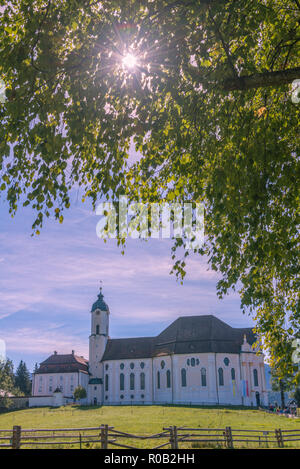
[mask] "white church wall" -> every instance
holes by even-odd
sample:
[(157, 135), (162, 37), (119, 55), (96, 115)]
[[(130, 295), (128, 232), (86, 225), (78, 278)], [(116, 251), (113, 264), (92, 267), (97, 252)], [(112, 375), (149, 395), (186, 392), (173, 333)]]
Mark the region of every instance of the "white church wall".
[[(195, 354), (174, 355), (173, 361), (174, 375), (174, 403), (201, 404), (211, 404), (216, 402), (215, 381), (215, 374), (210, 365), (210, 354)], [(205, 370), (203, 379), (202, 380), (201, 370)], [(185, 373), (185, 377), (184, 379), (183, 373)]]
[(88, 386), (89, 379), (89, 375), (88, 374), (83, 372), (79, 372), (79, 385), (83, 387), (87, 390)]
[[(123, 404), (140, 403), (140, 404), (152, 402), (152, 359), (125, 359), (123, 360), (112, 360), (103, 362), (103, 388), (104, 404)], [(124, 389), (120, 389), (120, 375), (124, 374)], [(143, 390), (141, 386), (141, 373), (144, 373), (145, 377), (145, 385)], [(134, 389), (131, 389), (131, 381), (130, 377), (131, 373), (134, 377)], [(106, 374), (108, 377), (108, 389), (106, 385)]]
[[(255, 391), (263, 392), (263, 380), (262, 376), (264, 371), (262, 358), (258, 357), (254, 354), (246, 354), (247, 366), (244, 371), (246, 377), (249, 381), (249, 387), (250, 397), (242, 399), (242, 382), (243, 376), (240, 371), (240, 354), (218, 354), (210, 353), (206, 354), (188, 354), (156, 357), (152, 359), (118, 360), (107, 361), (103, 363), (103, 403), (108, 405), (125, 404), (144, 404), (159, 403), (218, 405), (256, 405)], [(259, 386), (253, 388), (253, 379), (249, 370), (249, 356), (257, 369), (259, 378)], [(145, 389), (141, 389), (140, 382), (140, 372), (145, 373)], [(124, 373), (124, 390), (120, 389), (120, 373)], [(181, 372), (184, 368), (186, 375), (186, 386), (183, 386)], [(130, 389), (130, 374), (134, 374), (134, 389)], [(223, 370), (223, 385), (219, 377), (219, 369)], [(106, 390), (106, 379), (104, 375), (108, 375), (108, 389)], [(167, 382), (167, 372), (170, 372), (170, 383)], [(204, 368), (205, 377), (203, 382), (201, 372)], [(160, 382), (158, 386), (158, 372), (160, 376)], [(141, 369), (141, 363), (145, 365)], [(234, 368), (234, 375), (231, 374)]]
[[(248, 392), (249, 396), (243, 397), (244, 405), (251, 406), (256, 406), (256, 393), (259, 393), (261, 405), (268, 405), (268, 401), (265, 376), (264, 359), (263, 355), (258, 355), (254, 353), (248, 352), (244, 352), (240, 354), (241, 368), (241, 380), (247, 381)], [(258, 371), (257, 372), (257, 379), (258, 383), (255, 383), (254, 374), (254, 370)]]
[(78, 386), (83, 386), (87, 390), (88, 383), (89, 379), (89, 375), (87, 373), (79, 372), (75, 372), (73, 373), (42, 373), (34, 375), (32, 394), (34, 396), (44, 396), (53, 395), (54, 391), (59, 387), (62, 391), (64, 396), (72, 397), (75, 390)]
[[(172, 403), (173, 399), (173, 393), (174, 387), (172, 382), (173, 370), (173, 362), (171, 356), (160, 356), (153, 359), (153, 396), (153, 401), (156, 403)], [(167, 375), (168, 371), (170, 373), (170, 377), (168, 381)]]
[(48, 406), (50, 407), (53, 406), (53, 397), (52, 395), (50, 396), (34, 396), (29, 398), (29, 407), (33, 407)]
[[(80, 383), (80, 376), (78, 375), (83, 375), (83, 373), (78, 374), (77, 371), (73, 373), (48, 373), (38, 374), (34, 375), (33, 386), (32, 392), (33, 396), (37, 396), (52, 395), (58, 387), (62, 389), (64, 396), (72, 396), (75, 389)], [(86, 378), (82, 378), (83, 382), (86, 383), (83, 387), (87, 387)], [(88, 377), (87, 373), (84, 375)]]
[[(218, 398), (217, 402), (222, 405), (242, 405), (242, 391), (240, 371), (240, 367), (239, 354), (217, 353), (215, 356), (215, 361), (216, 365), (215, 369), (218, 394)], [(220, 370), (223, 376), (223, 380), (221, 379), (219, 371)]]

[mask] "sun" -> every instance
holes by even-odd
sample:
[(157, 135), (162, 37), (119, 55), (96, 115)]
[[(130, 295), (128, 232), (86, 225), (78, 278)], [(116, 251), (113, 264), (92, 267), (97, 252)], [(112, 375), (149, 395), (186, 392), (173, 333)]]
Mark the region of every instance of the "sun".
[(132, 69), (137, 65), (137, 59), (133, 54), (129, 53), (127, 53), (127, 54), (123, 56), (122, 61), (123, 66), (127, 68)]

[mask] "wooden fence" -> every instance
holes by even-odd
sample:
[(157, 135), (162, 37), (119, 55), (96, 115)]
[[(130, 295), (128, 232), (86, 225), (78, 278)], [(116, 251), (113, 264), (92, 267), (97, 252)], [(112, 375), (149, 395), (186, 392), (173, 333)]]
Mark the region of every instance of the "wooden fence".
[[(4, 448), (19, 449), (23, 447), (45, 448), (54, 447), (68, 447), (109, 449), (107, 448), (140, 449), (138, 442), (145, 442), (142, 447), (152, 449), (158, 449), (163, 448), (167, 449), (210, 448), (225, 448), (232, 449), (236, 447), (262, 447), (269, 448), (274, 447), (297, 446), (300, 439), (300, 430), (284, 430), (280, 429), (270, 430), (255, 430), (235, 429), (228, 427), (222, 429), (202, 428), (192, 428), (171, 426), (164, 428), (162, 432), (148, 435), (139, 435), (120, 431), (109, 425), (100, 425), (99, 427), (58, 429), (23, 429), (19, 426), (14, 426), (12, 430), (0, 430), (0, 449)], [(150, 445), (144, 440), (151, 440)]]

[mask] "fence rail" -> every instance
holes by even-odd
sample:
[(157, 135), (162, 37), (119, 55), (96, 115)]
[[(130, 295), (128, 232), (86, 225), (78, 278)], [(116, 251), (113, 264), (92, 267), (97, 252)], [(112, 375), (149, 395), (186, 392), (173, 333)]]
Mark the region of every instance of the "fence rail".
[(97, 448), (104, 449), (112, 448), (141, 449), (135, 444), (147, 440), (151, 440), (151, 449), (170, 449), (210, 447), (224, 447), (230, 449), (248, 444), (258, 447), (275, 447), (284, 448), (287, 444), (290, 446), (300, 441), (300, 429), (288, 430), (277, 429), (271, 430), (235, 429), (230, 427), (222, 428), (196, 428), (171, 426), (165, 428), (159, 433), (144, 435), (139, 435), (118, 430), (108, 425), (100, 425), (96, 427), (42, 429), (23, 429), (19, 426), (15, 426), (10, 430), (0, 429), (0, 449), (4, 448), (19, 449), (23, 447), (54, 447), (58, 445), (63, 446), (75, 446), (81, 449), (85, 446), (94, 447), (97, 443)]

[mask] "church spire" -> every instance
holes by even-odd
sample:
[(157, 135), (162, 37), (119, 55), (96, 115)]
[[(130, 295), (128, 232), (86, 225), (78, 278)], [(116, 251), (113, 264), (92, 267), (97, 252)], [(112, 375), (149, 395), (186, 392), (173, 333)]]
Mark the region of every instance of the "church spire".
[(91, 311), (92, 312), (99, 308), (100, 311), (104, 311), (109, 312), (109, 308), (107, 304), (106, 304), (104, 300), (104, 296), (102, 292), (102, 280), (100, 283), (100, 291), (98, 295), (98, 299), (96, 301), (93, 305)]

